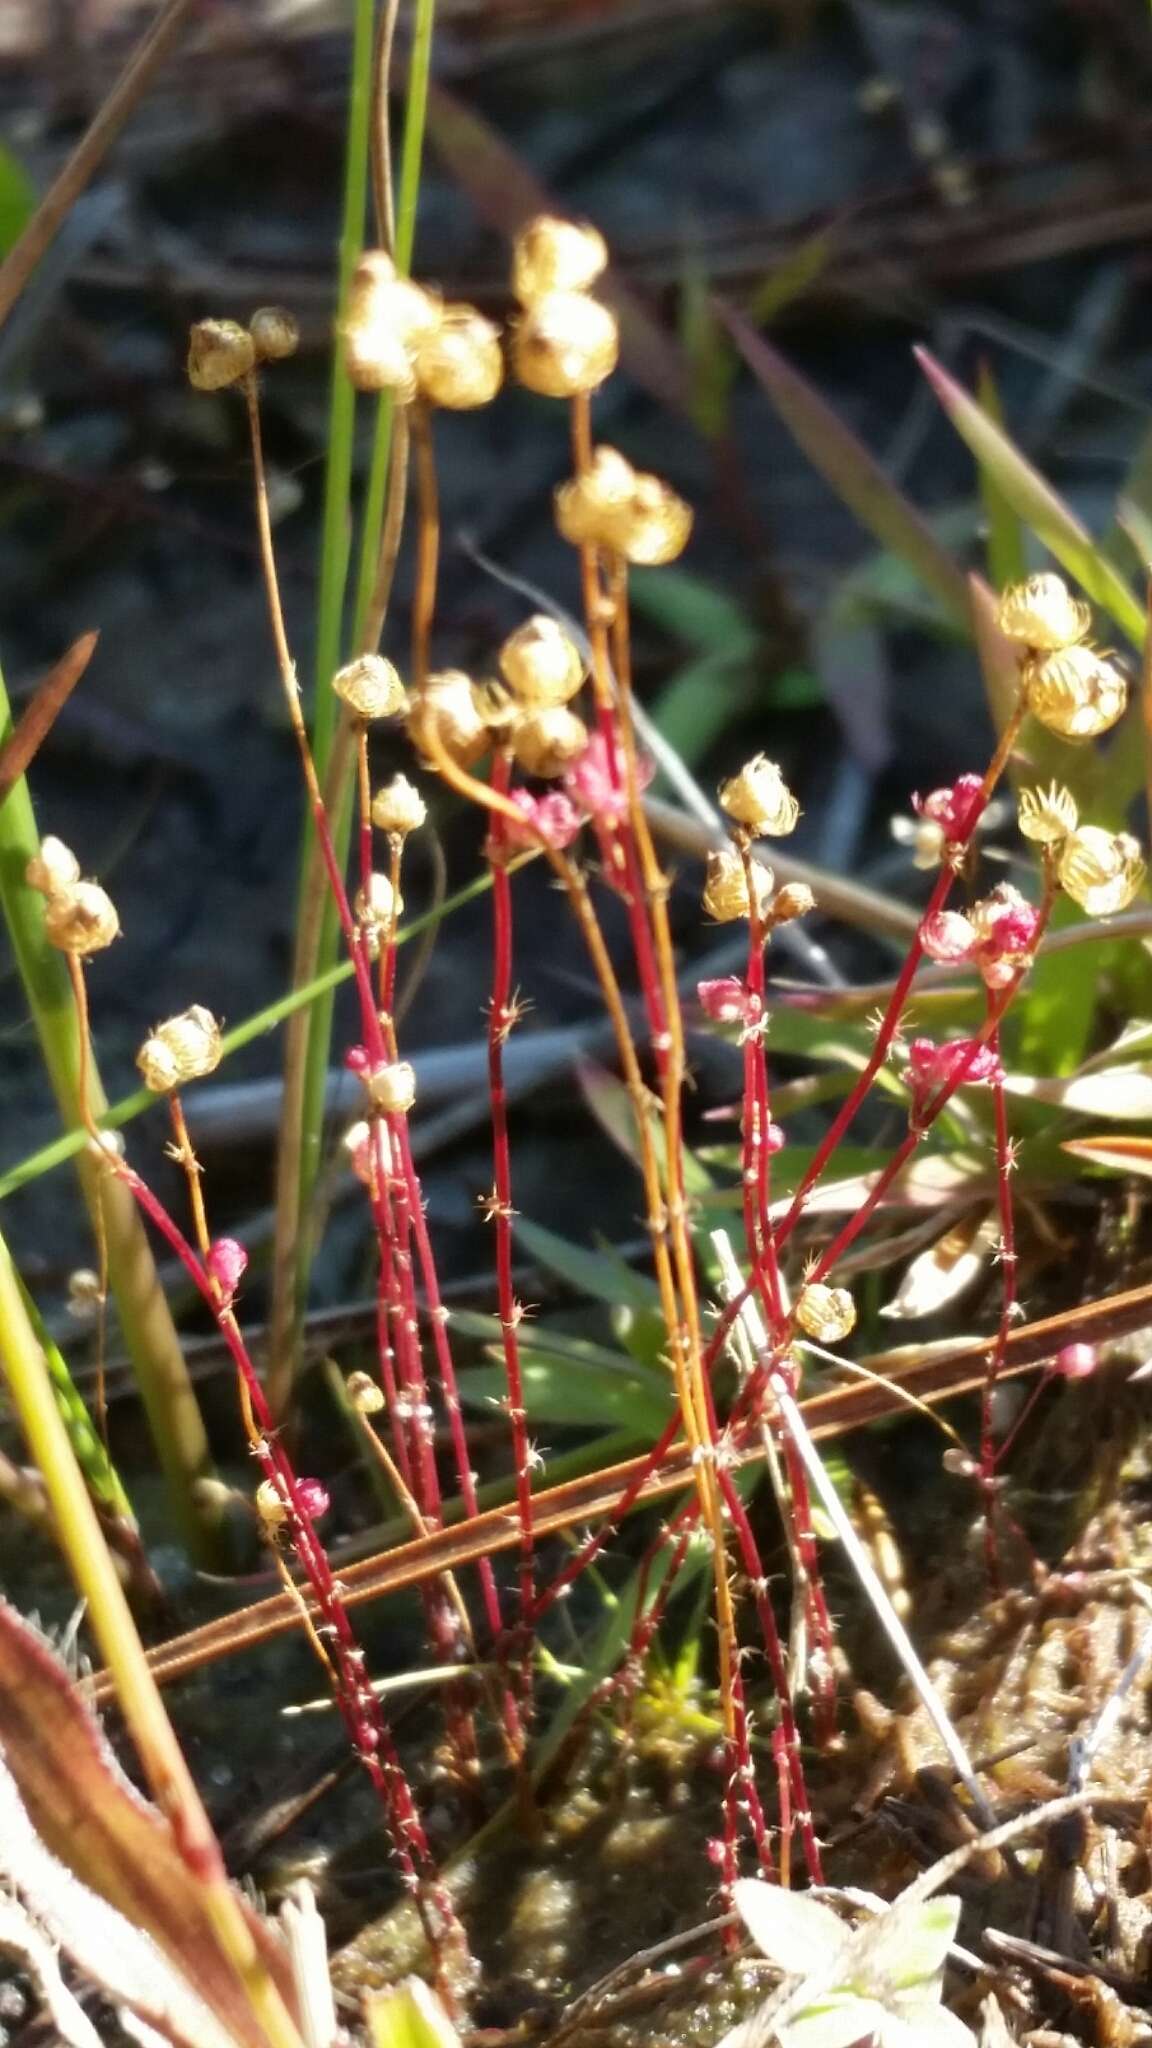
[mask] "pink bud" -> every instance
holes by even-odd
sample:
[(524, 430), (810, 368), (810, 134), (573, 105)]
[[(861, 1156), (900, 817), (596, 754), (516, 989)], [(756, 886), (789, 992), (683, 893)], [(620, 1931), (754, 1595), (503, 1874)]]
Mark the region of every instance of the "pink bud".
[(939, 1045), (927, 1038), (913, 1040), (910, 1047), (906, 1077), (913, 1096), (913, 1114), (918, 1116), (935, 1096), (962, 1086), (981, 1084), (999, 1078), (1002, 1072), (997, 1058), (988, 1045), (969, 1039), (962, 1039)]
[(330, 1505), (330, 1498), (327, 1490), (321, 1482), (314, 1478), (304, 1477), (296, 1481), (296, 1495), (300, 1508), (314, 1521), (327, 1513)]
[(778, 1153), (786, 1145), (786, 1135), (784, 1131), (777, 1123), (769, 1121), (766, 1132), (764, 1143), (766, 1152), (770, 1155)]
[[(610, 755), (603, 733), (597, 731), (591, 736), (587, 748), (565, 772), (564, 782), (569, 794), (582, 810), (594, 818), (610, 822), (622, 814), (626, 806), (627, 779), (623, 754), (615, 741)], [(637, 762), (637, 782), (641, 791), (649, 785), (655, 772), (655, 765), (647, 756), (639, 755)]]
[(955, 964), (966, 960), (971, 954), (976, 942), (976, 932), (967, 918), (958, 912), (942, 910), (925, 919), (920, 931), (920, 942), (927, 957), (940, 964)]
[(216, 1284), (225, 1300), (230, 1301), (248, 1265), (248, 1255), (244, 1247), (233, 1238), (221, 1238), (211, 1244), (206, 1259), (206, 1268), (210, 1277)]
[(939, 824), (949, 842), (962, 845), (969, 839), (983, 808), (983, 779), (973, 773), (959, 777), (953, 786), (932, 791), (926, 798), (913, 797), (913, 806), (919, 815)]
[(1055, 1375), (1070, 1380), (1082, 1379), (1093, 1375), (1099, 1362), (1096, 1347), (1086, 1342), (1073, 1342), (1061, 1348), (1052, 1361), (1051, 1370)]
[(358, 1045), (348, 1050), (344, 1058), (344, 1067), (350, 1072), (359, 1077), (368, 1071), (371, 1064), (370, 1056), (364, 1046)]
[(582, 816), (569, 797), (560, 791), (553, 790), (537, 795), (521, 788), (511, 793), (511, 800), (524, 819), (523, 827), (506, 817), (502, 819), (502, 843), (504, 848), (533, 849), (539, 846), (541, 839), (554, 850), (564, 850), (574, 840), (581, 828)]
[(727, 1861), (727, 1852), (725, 1843), (721, 1839), (713, 1837), (708, 1839), (705, 1844), (705, 1853), (708, 1861), (716, 1868), (724, 1868)]
[(714, 1022), (746, 1024), (757, 1020), (759, 1013), (759, 999), (749, 993), (743, 981), (735, 976), (712, 979), (697, 983), (697, 995), (706, 1016)]

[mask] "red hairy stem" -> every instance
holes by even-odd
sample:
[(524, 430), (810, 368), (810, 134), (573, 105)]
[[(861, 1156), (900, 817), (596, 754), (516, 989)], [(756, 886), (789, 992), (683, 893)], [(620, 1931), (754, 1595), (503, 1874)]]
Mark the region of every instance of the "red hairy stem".
[[(532, 1713), (532, 1617), (535, 1595), (532, 1470), (533, 1456), (529, 1435), (519, 1343), (520, 1308), (514, 1289), (513, 1201), (504, 1048), (519, 1013), (513, 997), (513, 910), (510, 877), (506, 867), (507, 824), (499, 812), (491, 813), (488, 852), (492, 889), (492, 976), (487, 1025), (488, 1088), (492, 1131), (493, 1189), (488, 1209), (494, 1230), (497, 1293), (515, 1479), (519, 1537), (517, 1626), (508, 1647), (518, 1667), (521, 1719), (527, 1723)], [(492, 787), (507, 795), (510, 778), (510, 760), (501, 749), (494, 757)]]
[(139, 1175), (114, 1153), (108, 1153), (109, 1161), (187, 1273), (211, 1313), (236, 1369), (254, 1456), (283, 1506), (289, 1539), (315, 1601), (319, 1620), (304, 1616), (331, 1677), (336, 1702), (350, 1740), (384, 1808), (391, 1843), (404, 1883), (413, 1892), (435, 1954), (441, 1953), (446, 1941), (461, 1946), (464, 1938), (447, 1891), (436, 1877), (427, 1840), (389, 1725), (367, 1676), (365, 1661), (311, 1513), (274, 1422), (263, 1388), (231, 1309), (222, 1302), (206, 1268), (166, 1209)]
[[(1012, 1182), (1015, 1160), (1008, 1120), (1007, 1100), (1002, 1073), (998, 1070), (992, 1081), (1000, 1242), (998, 1256), (1001, 1275), (1001, 1310), (995, 1343), (989, 1350), (987, 1371), (981, 1397), (980, 1448), (980, 1482), (984, 1511), (984, 1550), (990, 1588), (994, 1594), (1001, 1591), (1001, 1576), (997, 1541), (995, 1483), (997, 1459), (994, 1435), (994, 1398), (997, 1381), (1006, 1361), (1009, 1336), (1018, 1311), (1017, 1272), (1018, 1267)], [(1000, 1036), (997, 1028), (989, 1042), (994, 1052), (999, 1052)]]

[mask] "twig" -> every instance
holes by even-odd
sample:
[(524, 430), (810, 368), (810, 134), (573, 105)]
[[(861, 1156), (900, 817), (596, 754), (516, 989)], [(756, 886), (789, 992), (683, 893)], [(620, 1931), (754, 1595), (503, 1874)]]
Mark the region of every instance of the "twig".
[(59, 230), (179, 38), (199, 0), (167, 0), (104, 103), (36, 209), (35, 213), (0, 267), (0, 323), (2, 327)]
[(11, 788), (27, 770), (72, 692), (87, 669), (99, 637), (98, 632), (90, 632), (77, 639), (37, 686), (14, 731), (0, 750), (0, 804), (4, 801)]

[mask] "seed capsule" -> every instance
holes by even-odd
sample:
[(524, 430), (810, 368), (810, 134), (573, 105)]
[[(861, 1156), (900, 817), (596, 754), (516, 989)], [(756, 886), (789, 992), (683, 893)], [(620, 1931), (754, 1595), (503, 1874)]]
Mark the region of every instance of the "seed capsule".
[(517, 376), (527, 388), (545, 397), (568, 398), (594, 390), (611, 374), (617, 363), (619, 347), (617, 322), (614, 314), (600, 302), (578, 291), (553, 291), (532, 302), (514, 332), (513, 353)]
[(781, 887), (774, 896), (769, 907), (768, 920), (774, 926), (793, 921), (812, 912), (816, 907), (816, 898), (810, 886), (801, 882), (792, 882)]
[(1059, 880), (1066, 893), (1090, 916), (1109, 917), (1129, 907), (1142, 885), (1145, 873), (1145, 865), (1137, 842), (1128, 834), (1112, 834), (1098, 827), (1081, 826), (1064, 841), (1058, 864)]
[(515, 720), (511, 730), (511, 744), (516, 761), (526, 773), (546, 779), (556, 776), (583, 753), (588, 743), (588, 732), (582, 720), (564, 706), (558, 705), (551, 708), (526, 712)]
[(75, 855), (59, 838), (48, 834), (41, 842), (38, 854), (29, 861), (25, 870), (25, 879), (30, 886), (48, 897), (80, 879), (80, 867)]
[(186, 368), (189, 381), (195, 390), (211, 392), (232, 386), (252, 371), (256, 361), (256, 348), (251, 334), (236, 321), (208, 319), (197, 323), (191, 328)]
[(525, 306), (554, 291), (586, 292), (604, 270), (608, 260), (605, 240), (596, 228), (542, 215), (528, 224), (515, 239), (513, 257), (513, 293)]
[(276, 361), (288, 358), (295, 354), (299, 346), (300, 336), (298, 323), (290, 312), (283, 307), (271, 306), (258, 309), (248, 325), (257, 361)]
[(211, 1073), (219, 1066), (222, 1055), (221, 1031), (217, 1020), (203, 1005), (193, 1005), (186, 1011), (159, 1024), (140, 1049), (136, 1063), (146, 1086), (157, 1093), (165, 1093)]
[(399, 673), (391, 662), (378, 654), (368, 653), (359, 656), (339, 669), (332, 679), (332, 687), (336, 695), (359, 717), (367, 721), (395, 716), (405, 708), (406, 694)]
[(757, 837), (764, 835), (784, 836), (793, 832), (799, 816), (799, 805), (784, 781), (779, 767), (759, 753), (749, 761), (739, 773), (722, 784), (719, 793), (720, 807), (735, 821)]
[(405, 1114), (413, 1107), (416, 1095), (416, 1076), (410, 1062), (396, 1061), (369, 1070), (364, 1077), (366, 1087), (373, 1106), (386, 1114)]
[(856, 1323), (856, 1312), (853, 1298), (847, 1290), (817, 1283), (804, 1286), (796, 1302), (795, 1319), (798, 1326), (813, 1341), (826, 1344), (840, 1341), (850, 1333)]
[(391, 782), (376, 793), (371, 805), (371, 819), (374, 826), (394, 837), (401, 838), (423, 826), (427, 816), (427, 808), (418, 791), (403, 774), (398, 774)]
[(1126, 678), (1113, 662), (1089, 647), (1077, 643), (1027, 662), (1023, 676), (1029, 710), (1043, 725), (1063, 737), (1073, 739), (1096, 737), (1110, 729), (1122, 716), (1127, 704), (1128, 688)]
[[(748, 881), (743, 861), (734, 851), (712, 851), (707, 858), (703, 908), (717, 922), (732, 922), (750, 916)], [(762, 919), (768, 912), (774, 887), (774, 878), (770, 869), (752, 862), (752, 881), (758, 914)]]
[(93, 882), (80, 880), (70, 883), (48, 897), (45, 914), (45, 935), (51, 945), (62, 952), (86, 956), (108, 947), (120, 933), (119, 918), (111, 899), (101, 886)]
[(1036, 844), (1057, 845), (1077, 828), (1078, 808), (1070, 790), (1052, 782), (1047, 792), (1035, 787), (1021, 790), (1018, 807), (1018, 826), (1022, 836)]
[(535, 615), (508, 637), (500, 651), (499, 662), (503, 675), (521, 705), (526, 708), (541, 709), (563, 705), (579, 691), (584, 679), (585, 665), (579, 650), (557, 621), (546, 615)]
[(681, 554), (691, 533), (693, 518), (691, 508), (662, 480), (650, 474), (637, 475), (631, 497), (611, 513), (606, 523), (605, 544), (615, 548), (631, 563), (641, 566), (659, 566), (669, 563)]
[(498, 328), (469, 305), (446, 305), (437, 328), (418, 347), (414, 364), (420, 392), (438, 406), (454, 410), (473, 409), (489, 403), (499, 390), (503, 377), (503, 359)]
[(351, 1406), (360, 1414), (368, 1415), (380, 1412), (385, 1407), (385, 1397), (382, 1387), (365, 1371), (355, 1371), (349, 1374), (345, 1382), (345, 1391)]
[(561, 535), (573, 545), (610, 545), (613, 518), (631, 501), (636, 485), (636, 473), (631, 464), (613, 448), (601, 445), (595, 449), (588, 469), (559, 487), (555, 493), (554, 502), (557, 525)]
[(472, 682), (464, 672), (450, 670), (431, 674), (422, 692), (410, 701), (408, 715), (408, 731), (414, 745), (435, 764), (434, 750), (430, 742), (433, 737), (454, 762), (463, 767), (471, 766), (488, 752), (491, 744), (488, 723), (478, 704)]
[(1002, 632), (1013, 641), (1033, 652), (1058, 651), (1082, 641), (1089, 631), (1091, 616), (1088, 605), (1072, 596), (1062, 578), (1052, 573), (1042, 573), (1010, 586), (1003, 592), (997, 612), (997, 622)]

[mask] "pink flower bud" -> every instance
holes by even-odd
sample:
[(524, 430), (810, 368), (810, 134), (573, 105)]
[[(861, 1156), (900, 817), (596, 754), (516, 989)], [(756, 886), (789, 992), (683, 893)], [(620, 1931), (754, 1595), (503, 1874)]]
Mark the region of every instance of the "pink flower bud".
[(371, 1061), (369, 1053), (363, 1045), (355, 1045), (347, 1051), (344, 1058), (344, 1065), (346, 1070), (358, 1077), (362, 1077), (370, 1069)]
[(1052, 1361), (1051, 1370), (1057, 1376), (1070, 1380), (1082, 1379), (1093, 1375), (1099, 1362), (1096, 1347), (1086, 1342), (1073, 1342), (1061, 1348)]
[(784, 1131), (777, 1123), (769, 1121), (765, 1135), (764, 1144), (765, 1151), (772, 1156), (782, 1150), (786, 1143), (786, 1135)]
[(712, 979), (697, 983), (697, 995), (705, 1015), (714, 1022), (748, 1024), (758, 1021), (760, 1009), (759, 998), (750, 995), (744, 982), (735, 976)]
[(988, 1046), (971, 1039), (960, 1039), (940, 1046), (928, 1038), (919, 1038), (910, 1045), (906, 1078), (912, 1094), (912, 1115), (916, 1120), (941, 1092), (951, 1093), (957, 1087), (986, 1083), (1000, 1077), (1002, 1071), (995, 1055)]
[[(611, 822), (623, 814), (626, 807), (627, 776), (624, 759), (618, 743), (614, 743), (611, 755), (602, 732), (593, 733), (585, 750), (565, 771), (564, 784), (571, 798), (587, 814), (602, 821)], [(649, 785), (655, 772), (655, 765), (650, 758), (640, 755), (637, 762), (637, 781), (641, 791)]]
[(983, 807), (983, 778), (973, 774), (960, 776), (952, 786), (931, 792), (926, 798), (913, 797), (913, 806), (919, 815), (940, 825), (948, 842), (961, 845), (966, 844), (974, 829)]
[(926, 918), (920, 929), (920, 944), (928, 958), (940, 964), (955, 964), (970, 958), (976, 943), (977, 933), (967, 917), (958, 912), (941, 910)]
[(326, 1515), (330, 1505), (330, 1498), (327, 1490), (321, 1482), (314, 1478), (304, 1477), (296, 1481), (296, 1495), (300, 1508), (314, 1521)]
[(495, 842), (498, 849), (536, 849), (542, 841), (554, 850), (564, 850), (574, 840), (581, 828), (582, 816), (568, 796), (555, 789), (536, 796), (525, 789), (512, 791), (511, 800), (524, 818), (523, 828), (508, 818), (502, 818), (502, 839)]
[(211, 1244), (206, 1259), (206, 1268), (210, 1277), (216, 1284), (225, 1301), (230, 1301), (248, 1265), (248, 1255), (244, 1247), (233, 1238), (221, 1238)]

